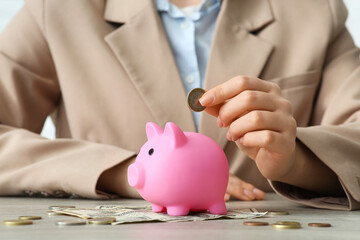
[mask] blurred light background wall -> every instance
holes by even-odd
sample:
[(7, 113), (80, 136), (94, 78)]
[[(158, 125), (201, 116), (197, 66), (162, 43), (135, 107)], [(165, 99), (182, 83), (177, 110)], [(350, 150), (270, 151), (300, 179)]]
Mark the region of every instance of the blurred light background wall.
[[(357, 46), (360, 47), (360, 0), (344, 0), (349, 12), (349, 15), (346, 24), (354, 39)], [(16, 13), (23, 5), (23, 0), (0, 0), (0, 33)], [(50, 118), (48, 118), (45, 123), (43, 130), (41, 134), (45, 137), (52, 139), (56, 138), (55, 137), (55, 129), (53, 124)]]

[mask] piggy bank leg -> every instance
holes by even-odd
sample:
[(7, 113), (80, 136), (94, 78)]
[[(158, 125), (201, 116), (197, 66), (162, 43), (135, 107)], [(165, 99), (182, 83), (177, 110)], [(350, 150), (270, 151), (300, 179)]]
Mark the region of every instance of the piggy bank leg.
[(173, 216), (185, 216), (189, 214), (190, 209), (186, 207), (180, 206), (170, 206), (172, 207), (167, 207), (167, 214)]
[(156, 213), (160, 212), (164, 212), (165, 211), (165, 207), (160, 205), (154, 204), (152, 204), (152, 211), (154, 212), (158, 212)]
[(208, 210), (209, 210), (211, 214), (222, 215), (226, 215), (227, 213), (226, 205), (225, 204), (224, 200), (220, 200), (222, 201), (217, 202), (214, 204), (210, 206)]

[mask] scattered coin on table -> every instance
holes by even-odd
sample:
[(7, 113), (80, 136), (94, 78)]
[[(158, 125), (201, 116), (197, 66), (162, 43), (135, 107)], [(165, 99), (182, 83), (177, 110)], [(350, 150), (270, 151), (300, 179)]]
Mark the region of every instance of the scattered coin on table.
[(29, 225), (33, 224), (33, 222), (29, 220), (4, 220), (2, 223), (4, 224), (2, 225), (11, 226), (25, 225)]
[(260, 221), (247, 221), (242, 223), (247, 226), (266, 226), (270, 224), (268, 222)]
[(308, 226), (311, 227), (331, 227), (331, 224), (327, 223), (308, 223)]
[(19, 216), (18, 219), (21, 220), (39, 220), (43, 218), (40, 216)]
[(301, 225), (300, 222), (288, 221), (278, 221), (274, 224), (292, 225)]
[(63, 226), (69, 226), (82, 225), (86, 225), (87, 222), (83, 220), (59, 220), (61, 221), (56, 221), (56, 225)]
[(57, 210), (71, 208), (75, 208), (75, 206), (49, 206), (49, 209), (52, 210)]
[(64, 214), (52, 211), (48, 211), (46, 212), (48, 216), (52, 216), (61, 215), (66, 215)]
[(287, 229), (297, 229), (301, 228), (301, 225), (300, 224), (296, 225), (298, 224), (282, 224), (274, 223), (276, 224), (271, 224), (271, 227), (278, 230)]
[(266, 215), (274, 216), (275, 215), (287, 215), (290, 213), (286, 211), (268, 211)]
[(200, 112), (204, 110), (207, 107), (202, 106), (199, 101), (199, 100), (201, 97), (205, 92), (205, 90), (200, 88), (194, 88), (189, 92), (187, 97), (188, 105), (190, 109), (196, 112)]
[(90, 224), (103, 225), (111, 224), (112, 222), (116, 221), (116, 218), (112, 217), (104, 217), (102, 218), (95, 218), (91, 219), (88, 221)]

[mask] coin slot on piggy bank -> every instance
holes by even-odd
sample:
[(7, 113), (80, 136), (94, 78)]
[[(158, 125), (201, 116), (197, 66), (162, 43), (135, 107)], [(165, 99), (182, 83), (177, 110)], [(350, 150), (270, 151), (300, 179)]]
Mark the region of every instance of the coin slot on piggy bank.
[(212, 139), (202, 134), (190, 132), (184, 132), (174, 123), (170, 122), (166, 124), (164, 129), (154, 123), (150, 122), (146, 124), (146, 132), (148, 140), (142, 147), (134, 163), (129, 166), (128, 171), (128, 181), (131, 186), (136, 188), (139, 193), (144, 199), (152, 204), (152, 211), (159, 212), (167, 211), (168, 215), (177, 216), (187, 215), (191, 211), (208, 210), (213, 214), (226, 214), (227, 210), (225, 205), (224, 198), (227, 186), (229, 174), (229, 169), (227, 159), (221, 147)]

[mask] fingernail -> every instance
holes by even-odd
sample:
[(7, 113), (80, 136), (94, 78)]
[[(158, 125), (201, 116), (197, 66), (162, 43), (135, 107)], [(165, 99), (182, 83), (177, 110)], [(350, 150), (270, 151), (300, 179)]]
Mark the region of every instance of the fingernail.
[(224, 126), (220, 118), (221, 117), (217, 117), (217, 123), (220, 128), (222, 128)]
[(265, 193), (264, 192), (260, 190), (255, 188), (254, 190), (253, 188), (253, 192), (256, 196), (261, 197), (263, 198), (265, 195)]
[(230, 132), (228, 130), (227, 135), (227, 139), (230, 141), (232, 141), (232, 138)]
[(255, 194), (253, 192), (246, 189), (244, 189), (244, 194), (250, 198), (250, 199), (254, 199), (255, 198)]
[(214, 102), (214, 97), (212, 93), (205, 93), (199, 100), (199, 101), (202, 106), (206, 106)]

